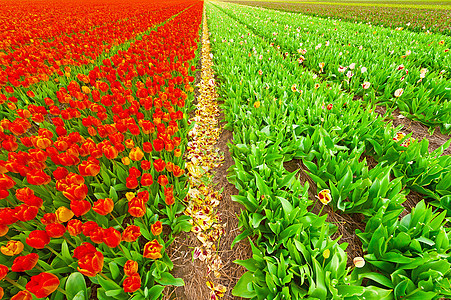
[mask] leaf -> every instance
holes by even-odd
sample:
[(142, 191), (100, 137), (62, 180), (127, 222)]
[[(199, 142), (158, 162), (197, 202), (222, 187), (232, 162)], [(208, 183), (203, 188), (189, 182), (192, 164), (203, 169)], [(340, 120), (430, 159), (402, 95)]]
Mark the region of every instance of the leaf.
[(69, 264), (74, 261), (73, 260), (72, 256), (70, 254), (68, 246), (66, 241), (63, 241), (61, 248), (61, 252), (63, 260), (68, 264)]
[(370, 279), (380, 284), (389, 288), (393, 288), (394, 287), (392, 281), (383, 275), (379, 273), (371, 272), (372, 273), (367, 273), (359, 274), (359, 279), (361, 278), (365, 278)]
[(109, 194), (109, 198), (111, 198), (114, 202), (118, 201), (118, 196), (116, 191), (114, 187), (112, 186), (110, 186)]
[(168, 272), (163, 272), (165, 273), (161, 273), (161, 278), (159, 279), (155, 279), (156, 281), (157, 282), (163, 285), (183, 286), (185, 285), (185, 284), (182, 278), (174, 278), (174, 276)]
[(113, 279), (115, 280), (120, 274), (120, 270), (117, 264), (118, 263), (112, 262), (109, 263), (109, 268), (112, 276), (112, 280)]
[(258, 270), (258, 263), (252, 258), (250, 258), (246, 260), (237, 260), (233, 261), (234, 263), (244, 267), (249, 271), (254, 272)]
[(293, 225), (292, 225), (287, 228), (280, 233), (279, 238), (280, 240), (284, 240), (285, 239), (293, 236), (302, 228), (302, 224), (295, 224)]
[(250, 235), (251, 235), (251, 232), (250, 231), (246, 229), (247, 230), (245, 230), (237, 236), (236, 236), (231, 245), (231, 249), (233, 249), (234, 245), (244, 239)]
[(159, 299), (164, 289), (164, 286), (158, 285), (154, 285), (149, 291), (149, 295), (147, 299), (145, 300), (154, 300)]
[(422, 236), (418, 238), (415, 240), (419, 240), (418, 241), (426, 244), (430, 246), (434, 246), (435, 244), (435, 242), (425, 237)]
[(277, 196), (276, 197), (281, 203), (284, 211), (287, 217), (289, 216), (293, 209), (293, 207), (289, 201), (288, 201), (284, 198)]
[(405, 256), (399, 253), (393, 252), (387, 252), (382, 257), (383, 260), (396, 263), (406, 264), (412, 262), (412, 259)]
[(267, 186), (265, 182), (260, 175), (256, 172), (254, 172), (254, 173), (256, 180), (257, 187), (261, 194), (266, 196), (270, 196), (272, 194), (270, 188)]
[(65, 286), (65, 288), (67, 295), (68, 300), (82, 299), (86, 299), (84, 298), (74, 298), (77, 297), (75, 296), (80, 297), (80, 292), (84, 292), (83, 296), (88, 294), (87, 293), (87, 289), (85, 280), (84, 276), (81, 273), (77, 272), (73, 272), (67, 279)]
[(106, 296), (112, 297), (116, 299), (122, 299), (127, 298), (127, 295), (122, 288), (118, 289), (112, 290), (107, 290), (105, 293)]
[(248, 272), (244, 273), (239, 280), (235, 286), (232, 291), (232, 295), (237, 297), (250, 298), (256, 297), (257, 295), (255, 291), (249, 291), (248, 288), (249, 284), (251, 284), (254, 278), (254, 277), (252, 273), (248, 271)]
[[(69, 298), (68, 296), (68, 300), (85, 300), (89, 299), (85, 296), (85, 292), (82, 290), (80, 291), (72, 298)], [(66, 288), (66, 295), (68, 291), (67, 290)]]
[(100, 275), (98, 274), (96, 277), (99, 283), (106, 291), (111, 290), (119, 289), (121, 288), (117, 283), (112, 280), (109, 280), (104, 278)]

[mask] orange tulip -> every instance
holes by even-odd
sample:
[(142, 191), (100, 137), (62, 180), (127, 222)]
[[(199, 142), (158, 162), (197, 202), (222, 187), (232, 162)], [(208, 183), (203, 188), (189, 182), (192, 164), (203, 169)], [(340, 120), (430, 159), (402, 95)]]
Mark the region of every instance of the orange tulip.
[(125, 264), (124, 267), (124, 271), (125, 275), (130, 276), (136, 273), (137, 273), (138, 269), (138, 264), (137, 262), (132, 260), (128, 260)]
[(128, 242), (133, 242), (135, 241), (141, 236), (140, 229), (138, 226), (134, 225), (129, 225), (122, 233), (122, 240)]
[(10, 228), (6, 225), (0, 224), (0, 237), (4, 236), (8, 233), (9, 229)]
[(140, 147), (136, 147), (132, 149), (131, 150), (129, 154), (129, 158), (134, 161), (138, 161), (142, 159), (144, 157), (144, 153), (141, 151)]
[(31, 293), (25, 290), (19, 291), (16, 295), (11, 298), (11, 300), (32, 300), (33, 298)]
[(63, 206), (60, 206), (55, 212), (55, 213), (58, 223), (63, 223), (69, 221), (74, 215), (74, 213), (69, 209)]
[(185, 172), (185, 170), (180, 168), (179, 166), (175, 165), (174, 164), (173, 170), (173, 174), (175, 177), (179, 177), (183, 175)]
[(146, 212), (146, 208), (145, 203), (143, 200), (136, 197), (131, 200), (130, 200), (128, 204), (129, 206), (128, 211), (130, 214), (131, 215), (135, 217), (142, 217)]
[(95, 202), (92, 208), (94, 211), (101, 215), (107, 215), (107, 214), (112, 212), (114, 207), (114, 203), (112, 199), (108, 198), (104, 198), (106, 199), (100, 199)]
[(70, 220), (67, 225), (67, 229), (70, 235), (73, 236), (78, 236), (82, 231), (82, 223), (80, 220), (74, 219), (72, 220)]
[(9, 256), (13, 256), (21, 253), (24, 248), (24, 246), (22, 242), (18, 241), (10, 240), (5, 246), (1, 246), (0, 251), (1, 249), (2, 254)]
[(84, 275), (90, 277), (96, 276), (98, 273), (102, 271), (104, 262), (104, 258), (103, 254), (99, 251), (95, 251), (97, 252), (87, 254), (81, 258), (79, 260), (77, 270)]
[(160, 175), (158, 178), (158, 182), (161, 186), (165, 186), (169, 183), (168, 178), (164, 175)]
[(154, 240), (149, 242), (145, 244), (143, 254), (144, 257), (152, 259), (158, 259), (162, 257), (161, 252), (163, 246), (159, 244), (159, 243), (155, 238)]
[(156, 223), (151, 225), (151, 231), (154, 236), (157, 236), (161, 234), (162, 230), (162, 225), (161, 221), (157, 221)]

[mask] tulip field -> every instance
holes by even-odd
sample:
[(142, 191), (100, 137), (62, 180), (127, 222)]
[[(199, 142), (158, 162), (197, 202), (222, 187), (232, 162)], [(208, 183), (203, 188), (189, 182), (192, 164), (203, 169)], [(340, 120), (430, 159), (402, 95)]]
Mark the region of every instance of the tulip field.
[[(0, 299), (26, 300), (157, 299), (414, 299), (451, 299), (451, 231), (448, 221), (451, 216), (451, 65), (449, 19), (436, 25), (433, 17), (415, 20), (407, 13), (401, 21), (413, 23), (405, 28), (387, 11), (368, 21), (352, 10), (340, 10), (287, 12), (265, 8), (257, 2), (250, 6), (228, 2), (191, 0), (14, 1), (0, 1)], [(224, 221), (223, 216), (236, 205), (240, 213)], [(219, 189), (217, 172), (223, 166), (227, 170)], [(226, 140), (223, 135), (228, 132), (234, 137)], [(195, 270), (205, 270), (198, 279)], [(226, 154), (218, 147), (226, 143)], [(450, 11), (444, 10), (434, 16), (445, 15)]]

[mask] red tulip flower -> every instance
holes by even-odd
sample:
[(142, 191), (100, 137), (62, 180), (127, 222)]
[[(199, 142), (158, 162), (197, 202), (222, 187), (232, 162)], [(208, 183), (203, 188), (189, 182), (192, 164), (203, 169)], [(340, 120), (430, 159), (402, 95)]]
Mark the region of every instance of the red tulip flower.
[(140, 229), (138, 226), (134, 225), (129, 225), (122, 233), (122, 240), (128, 242), (133, 242), (135, 241), (141, 236)]
[(16, 272), (22, 272), (30, 270), (34, 268), (37, 263), (39, 259), (39, 255), (35, 253), (30, 253), (30, 254), (23, 256), (19, 256), (15, 258), (12, 266), (11, 267), (11, 271)]
[(38, 298), (45, 298), (56, 290), (59, 286), (60, 282), (57, 276), (53, 274), (44, 272), (37, 275), (31, 277), (31, 279), (26, 285), (26, 289), (34, 294)]
[(41, 249), (45, 247), (46, 245), (50, 243), (50, 238), (46, 232), (47, 231), (41, 230), (36, 230), (31, 232), (30, 232), (29, 236), (26, 239), (26, 243), (30, 246), (36, 249)]
[(141, 286), (141, 278), (139, 274), (137, 273), (127, 277), (124, 281), (123, 284), (124, 291), (127, 292), (132, 293), (139, 289)]

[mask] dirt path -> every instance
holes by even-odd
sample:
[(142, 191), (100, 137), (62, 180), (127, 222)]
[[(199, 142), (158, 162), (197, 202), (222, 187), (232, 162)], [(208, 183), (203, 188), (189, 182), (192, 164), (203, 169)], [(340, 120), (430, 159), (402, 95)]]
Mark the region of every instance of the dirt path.
[(174, 241), (171, 254), (171, 258), (174, 263), (173, 276), (182, 278), (185, 282), (185, 286), (172, 289), (165, 299), (186, 299), (190, 300), (215, 299), (238, 299), (231, 295), (232, 289), (245, 270), (232, 262), (237, 259), (245, 259), (251, 257), (249, 244), (242, 242), (237, 244), (232, 251), (231, 243), (239, 233), (237, 217), (241, 208), (238, 204), (232, 201), (230, 196), (238, 193), (234, 186), (227, 181), (227, 169), (234, 164), (226, 145), (233, 137), (232, 131), (224, 130), (223, 115), (217, 102), (216, 83), (212, 67), (212, 57), (210, 50), (208, 29), (205, 14), (202, 35), (201, 73), (197, 83), (198, 87), (195, 101), (196, 109), (190, 116), (189, 122), (195, 124), (189, 135), (190, 141), (187, 149), (186, 158), (190, 184), (190, 191), (187, 198), (187, 208), (185, 213), (193, 218), (193, 230), (187, 234), (182, 234)]

